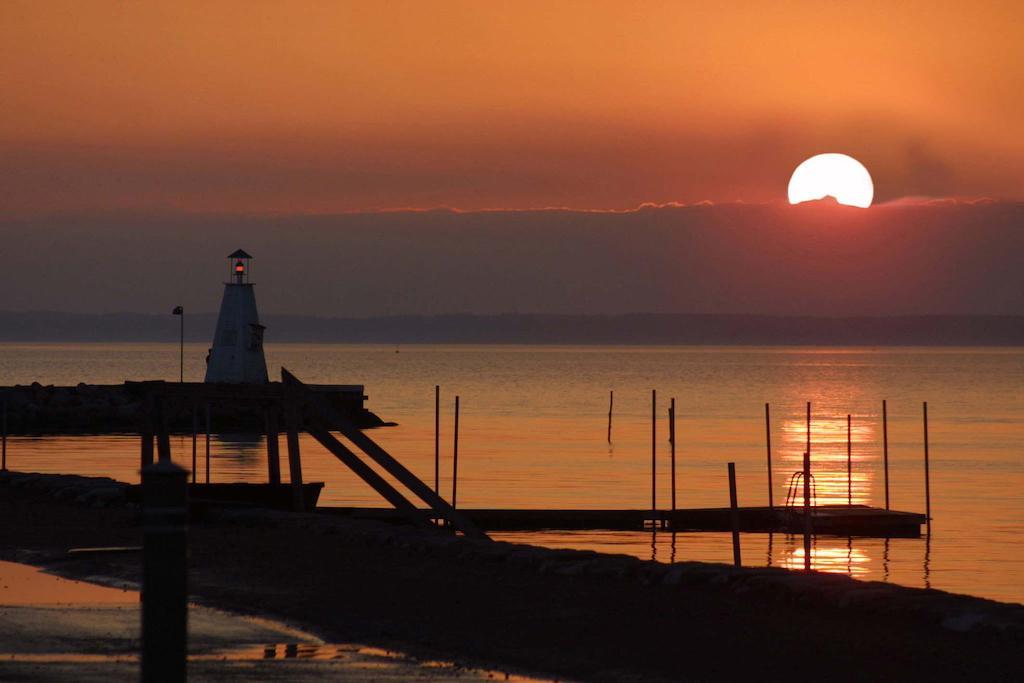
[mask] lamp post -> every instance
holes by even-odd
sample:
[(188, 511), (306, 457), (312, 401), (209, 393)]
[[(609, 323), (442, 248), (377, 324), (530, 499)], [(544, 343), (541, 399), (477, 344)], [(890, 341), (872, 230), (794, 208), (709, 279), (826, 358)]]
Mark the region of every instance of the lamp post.
[(171, 315), (179, 316), (180, 320), (180, 355), (179, 378), (179, 382), (183, 384), (183, 352), (184, 330), (184, 314), (183, 307), (179, 305), (174, 308)]

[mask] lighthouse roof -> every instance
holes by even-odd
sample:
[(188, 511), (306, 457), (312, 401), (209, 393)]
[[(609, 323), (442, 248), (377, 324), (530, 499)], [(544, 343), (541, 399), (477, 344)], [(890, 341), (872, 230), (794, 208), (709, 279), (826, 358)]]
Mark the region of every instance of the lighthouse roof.
[(242, 249), (238, 249), (230, 254), (227, 258), (236, 259), (249, 259), (254, 258)]

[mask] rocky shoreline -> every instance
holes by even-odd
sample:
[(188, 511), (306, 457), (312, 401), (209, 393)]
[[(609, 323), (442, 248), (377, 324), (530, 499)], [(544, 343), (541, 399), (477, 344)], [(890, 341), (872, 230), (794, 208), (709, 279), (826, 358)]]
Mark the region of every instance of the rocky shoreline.
[[(910, 680), (1009, 679), (1024, 668), (1024, 606), (856, 579), (840, 575), (689, 562), (663, 564), (622, 556), (482, 541), (373, 522), (254, 509), (224, 509), (191, 523), (192, 591), (200, 599), (222, 607), (257, 611), (302, 625), (328, 638), (355, 639), (480, 665), (514, 667), (591, 680), (678, 680), (815, 679), (828, 667), (830, 680)], [(126, 503), (124, 485), (109, 479), (8, 473), (0, 481), (4, 558), (49, 565), (75, 576), (103, 575), (138, 579), (138, 556), (68, 558), (66, 548), (76, 545), (131, 545), (140, 542), (139, 512)]]

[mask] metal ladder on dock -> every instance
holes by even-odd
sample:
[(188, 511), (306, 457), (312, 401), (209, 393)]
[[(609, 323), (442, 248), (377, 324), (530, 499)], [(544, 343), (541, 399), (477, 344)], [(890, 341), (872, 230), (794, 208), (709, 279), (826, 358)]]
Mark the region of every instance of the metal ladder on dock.
[[(791, 476), (788, 485), (785, 506), (788, 510), (796, 507), (797, 497), (801, 498), (801, 506), (803, 505), (802, 494), (804, 471), (796, 471)], [(810, 502), (810, 507), (817, 507), (817, 502), (816, 482), (813, 474), (809, 474)]]
[[(805, 473), (801, 470), (793, 473), (790, 478), (787, 488), (787, 495), (782, 514), (783, 520), (792, 527), (798, 527), (807, 522), (804, 518), (804, 504), (803, 495)], [(809, 498), (809, 505), (810, 509), (817, 507), (817, 497), (816, 482), (813, 474), (808, 474), (807, 487), (810, 493)], [(798, 508), (797, 504), (797, 498), (801, 500)]]

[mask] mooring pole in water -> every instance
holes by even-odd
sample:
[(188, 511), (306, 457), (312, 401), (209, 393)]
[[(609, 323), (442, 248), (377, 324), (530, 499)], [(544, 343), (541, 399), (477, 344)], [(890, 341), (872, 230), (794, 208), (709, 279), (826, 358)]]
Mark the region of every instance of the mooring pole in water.
[(193, 484), (197, 482), (197, 442), (198, 420), (198, 411), (197, 407), (193, 402), (192, 407), (192, 457), (191, 480)]
[(608, 425), (607, 430), (607, 441), (610, 445), (612, 442), (612, 421), (614, 398), (614, 391), (610, 389), (609, 396)]
[(148, 393), (143, 401), (143, 409), (141, 418), (140, 431), (141, 442), (140, 447), (140, 469), (154, 463), (154, 435), (152, 409), (152, 397)]
[(809, 455), (811, 451), (811, 402), (808, 401), (806, 405), (806, 450)]
[(205, 405), (205, 483), (210, 484), (210, 456), (211, 412), (211, 405), (209, 401)]
[(928, 426), (928, 405), (926, 400), (923, 404), (923, 421), (924, 443), (924, 464), (925, 486), (926, 519), (929, 537), (931, 528), (930, 497), (929, 447)]
[(657, 422), (656, 409), (656, 390), (652, 390), (651, 397), (652, 402), (651, 407), (652, 411), (651, 440), (651, 497), (652, 525), (656, 525), (656, 514), (657, 510), (656, 503), (656, 426)]
[(770, 410), (769, 403), (765, 402), (765, 409), (766, 446), (767, 454), (767, 464), (768, 498), (769, 506), (770, 510), (774, 510), (773, 497), (772, 470), (771, 428), (770, 427)]
[(452, 491), (452, 496), (451, 505), (454, 510), (456, 508), (458, 467), (458, 449), (459, 427), (460, 403), (460, 397), (455, 395), (454, 414), (453, 460)]
[(804, 452), (803, 457), (803, 497), (804, 519), (804, 537), (803, 541), (804, 549), (804, 562), (806, 571), (811, 569), (811, 545), (812, 527), (811, 504), (811, 467), (810, 452)]
[(888, 436), (887, 425), (887, 401), (883, 399), (882, 404), (883, 441), (884, 488), (885, 496), (885, 506), (886, 510), (890, 510), (889, 479)]
[(737, 490), (736, 484), (735, 463), (729, 461), (728, 467), (730, 502), (733, 554), (734, 566), (742, 566), (741, 557), (739, 526), (739, 518)]
[(847, 469), (848, 497), (848, 505), (852, 506), (852, 420), (851, 415), (847, 414)]
[(434, 440), (435, 451), (434, 456), (434, 492), (439, 495), (440, 491), (439, 486), (440, 453), (439, 446), (440, 405), (440, 389), (439, 385), (435, 385), (435, 418), (434, 425), (435, 429)]
[(7, 403), (5, 399), (2, 404), (2, 431), (2, 446), (0, 446), (0, 450), (2, 450), (2, 456), (0, 456), (0, 471), (6, 471), (7, 443), (8, 426), (7, 423)]
[(292, 492), (292, 503), (294, 511), (305, 511), (305, 504), (303, 490), (303, 481), (299, 435), (301, 424), (300, 408), (292, 390), (285, 388), (285, 407), (287, 426), (286, 440), (288, 453), (290, 480)]
[(272, 405), (265, 412), (267, 443), (268, 473), (268, 480), (270, 484), (277, 485), (281, 484), (280, 465), (279, 442), (278, 409), (278, 405)]
[(142, 467), (142, 481), (144, 537), (142, 601), (142, 653), (141, 678), (144, 683), (186, 681), (187, 623), (187, 540), (186, 532), (187, 488), (187, 471), (167, 460)]
[(670, 399), (669, 418), (669, 437), (671, 453), (671, 507), (672, 511), (676, 511), (676, 436), (675, 414), (676, 407), (674, 397)]
[(156, 426), (157, 454), (159, 462), (170, 462), (172, 461), (168, 430), (162, 397), (157, 396), (154, 401), (154, 415)]

